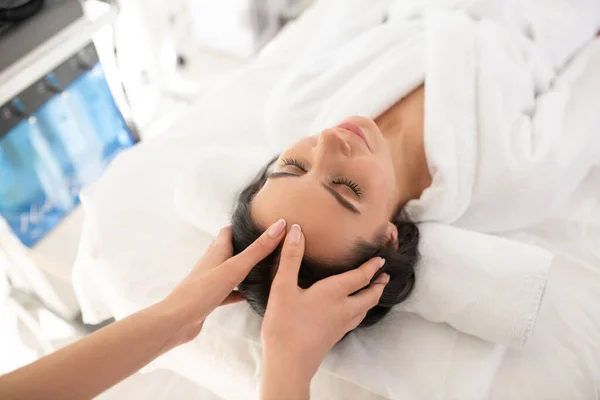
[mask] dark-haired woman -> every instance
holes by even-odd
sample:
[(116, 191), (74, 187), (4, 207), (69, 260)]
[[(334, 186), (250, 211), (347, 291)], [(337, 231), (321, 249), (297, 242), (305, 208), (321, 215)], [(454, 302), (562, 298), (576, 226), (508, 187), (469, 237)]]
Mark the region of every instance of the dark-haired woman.
[[(270, 93), (265, 108), (265, 130), (271, 146), (281, 152), (241, 193), (232, 219), (234, 250), (239, 253), (278, 217), (301, 225), (306, 235), (306, 252), (298, 283), (306, 288), (323, 278), (353, 268), (373, 256), (384, 256), (391, 279), (378, 305), (369, 312), (361, 325), (370, 325), (381, 319), (390, 308), (406, 299), (414, 285), (419, 235), (416, 223), (432, 221), (497, 235), (530, 227), (559, 211), (591, 170), (600, 164), (600, 117), (593, 104), (600, 102), (600, 80), (597, 74), (598, 52), (591, 43), (600, 25), (600, 3), (588, 0), (577, 0), (567, 5), (558, 0), (490, 1), (327, 1), (330, 9), (317, 33)], [(255, 311), (264, 313), (277, 261), (276, 254), (258, 264), (239, 287)]]
[[(325, 277), (354, 268), (372, 257), (382, 257), (387, 260), (386, 271), (392, 278), (379, 304), (368, 313), (361, 326), (371, 325), (383, 317), (390, 307), (402, 301), (410, 294), (415, 279), (414, 270), (418, 257), (419, 232), (415, 224), (403, 218), (401, 210), (409, 200), (418, 198), (431, 183), (423, 146), (423, 87), (419, 87), (375, 122), (365, 117), (350, 117), (338, 126), (325, 130), (320, 134), (302, 139), (284, 151), (279, 158), (268, 165), (242, 193), (232, 220), (234, 251), (239, 252), (255, 240), (271, 222), (281, 218), (301, 225), (306, 237), (306, 253), (299, 277), (299, 286), (306, 288)], [(274, 254), (262, 261), (253, 269), (239, 287), (247, 300), (260, 315), (264, 313), (278, 256)]]

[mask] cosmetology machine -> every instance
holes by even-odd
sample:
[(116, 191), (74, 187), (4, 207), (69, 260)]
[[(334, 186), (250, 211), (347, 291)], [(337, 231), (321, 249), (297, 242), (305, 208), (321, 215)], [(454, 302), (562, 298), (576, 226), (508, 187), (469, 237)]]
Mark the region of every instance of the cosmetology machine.
[(0, 0), (0, 279), (9, 279), (13, 290), (25, 291), (65, 320), (72, 320), (78, 313), (78, 306), (70, 287), (70, 268), (76, 252), (78, 235), (67, 220), (78, 212), (79, 193), (82, 188), (95, 182), (108, 164), (121, 151), (137, 142), (115, 102), (93, 41), (96, 34), (103, 28), (113, 24), (118, 10), (116, 6), (94, 0)]

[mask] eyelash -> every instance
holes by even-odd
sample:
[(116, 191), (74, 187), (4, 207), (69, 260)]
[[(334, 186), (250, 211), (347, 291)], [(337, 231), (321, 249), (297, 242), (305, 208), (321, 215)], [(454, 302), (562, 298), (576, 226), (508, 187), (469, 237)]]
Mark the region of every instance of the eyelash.
[[(331, 180), (332, 184), (345, 185), (351, 189), (359, 198), (363, 195), (363, 191), (356, 183), (349, 179), (344, 177), (338, 177)], [(307, 166), (299, 160), (292, 158), (283, 158), (281, 161), (284, 166), (294, 166), (305, 172), (309, 171), (308, 170)]]
[(294, 166), (300, 169), (304, 172), (307, 172), (308, 170), (307, 166), (303, 163), (296, 159), (290, 158), (283, 158), (281, 161), (284, 166)]
[(345, 185), (351, 189), (359, 198), (362, 197), (363, 193), (362, 190), (356, 183), (349, 179), (344, 177), (338, 177), (331, 180), (332, 184), (340, 184)]

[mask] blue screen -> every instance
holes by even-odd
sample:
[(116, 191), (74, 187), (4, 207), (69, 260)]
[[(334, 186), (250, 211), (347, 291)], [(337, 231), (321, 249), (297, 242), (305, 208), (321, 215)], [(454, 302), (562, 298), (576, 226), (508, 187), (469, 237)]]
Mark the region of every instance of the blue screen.
[(134, 141), (114, 101), (99, 62), (91, 69), (85, 72), (60, 93), (56, 94), (32, 115), (11, 129), (0, 141), (0, 212), (15, 233), (26, 246), (33, 246), (79, 204), (79, 193), (83, 187), (97, 181), (112, 159), (121, 151), (133, 145)]

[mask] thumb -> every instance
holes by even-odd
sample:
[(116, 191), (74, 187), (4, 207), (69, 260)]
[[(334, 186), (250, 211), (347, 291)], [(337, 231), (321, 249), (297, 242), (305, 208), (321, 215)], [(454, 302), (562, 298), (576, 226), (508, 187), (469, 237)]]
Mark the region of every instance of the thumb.
[(235, 256), (226, 261), (218, 267), (218, 272), (223, 278), (230, 282), (235, 286), (241, 282), (255, 265), (274, 251), (277, 247), (285, 235), (285, 220), (280, 219), (269, 227), (262, 235), (243, 251)]
[(288, 233), (282, 250), (279, 264), (273, 282), (274, 285), (286, 285), (289, 287), (297, 287), (298, 283), (298, 277), (304, 253), (304, 236), (302, 233), (301, 228), (298, 224), (294, 224)]

